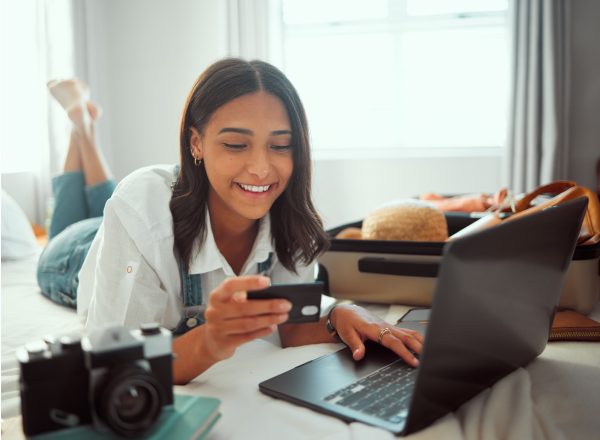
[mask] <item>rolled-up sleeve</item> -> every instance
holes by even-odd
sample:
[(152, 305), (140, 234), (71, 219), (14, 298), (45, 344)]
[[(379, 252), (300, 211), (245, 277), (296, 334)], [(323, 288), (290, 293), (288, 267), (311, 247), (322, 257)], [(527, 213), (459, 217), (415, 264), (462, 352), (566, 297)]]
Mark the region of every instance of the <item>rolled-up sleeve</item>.
[(89, 332), (108, 323), (116, 323), (131, 329), (139, 328), (140, 324), (150, 322), (160, 322), (165, 312), (168, 296), (159, 277), (153, 267), (156, 250), (153, 239), (142, 217), (130, 206), (118, 197), (113, 197), (107, 202), (104, 212), (104, 223), (98, 234), (99, 244), (96, 257), (95, 278), (87, 317), (86, 328)]

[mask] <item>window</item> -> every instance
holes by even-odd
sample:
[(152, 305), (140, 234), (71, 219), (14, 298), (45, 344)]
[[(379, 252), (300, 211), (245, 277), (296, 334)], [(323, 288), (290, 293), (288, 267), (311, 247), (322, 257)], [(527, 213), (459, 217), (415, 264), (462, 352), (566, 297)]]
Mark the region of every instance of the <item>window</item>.
[(505, 138), (509, 79), (508, 56), (508, 34), (506, 26), (507, 0), (283, 0), (284, 70), (299, 92), (307, 111), (316, 158), (340, 157), (342, 150), (345, 157), (386, 157), (405, 154), (429, 155), (433, 150), (447, 155), (451, 150), (471, 151), (486, 149), (498, 155)]
[(39, 170), (42, 146), (45, 142), (43, 127), (45, 99), (39, 52), (38, 14), (39, 10), (36, 2), (4, 2), (3, 7), (2, 30), (2, 92), (1, 96), (2, 112), (1, 142), (2, 148), (2, 158), (1, 173), (31, 172)]

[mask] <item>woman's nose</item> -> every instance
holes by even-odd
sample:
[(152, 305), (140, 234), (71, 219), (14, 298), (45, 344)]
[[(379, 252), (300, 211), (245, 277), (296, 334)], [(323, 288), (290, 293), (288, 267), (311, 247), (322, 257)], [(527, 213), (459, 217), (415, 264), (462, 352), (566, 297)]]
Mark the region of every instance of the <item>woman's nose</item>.
[(247, 166), (247, 171), (251, 174), (253, 174), (257, 176), (259, 180), (265, 179), (269, 174), (271, 165), (269, 159), (268, 153), (262, 149), (256, 149), (253, 151)]

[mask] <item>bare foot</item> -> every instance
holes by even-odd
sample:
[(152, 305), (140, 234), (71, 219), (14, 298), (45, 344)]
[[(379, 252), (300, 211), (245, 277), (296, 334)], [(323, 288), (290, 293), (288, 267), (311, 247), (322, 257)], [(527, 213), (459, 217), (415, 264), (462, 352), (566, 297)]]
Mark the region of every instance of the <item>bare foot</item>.
[(77, 129), (83, 131), (86, 135), (91, 136), (91, 123), (99, 118), (101, 114), (101, 108), (97, 105), (89, 101), (90, 97), (90, 91), (88, 85), (79, 79), (58, 80), (50, 81), (47, 85), (51, 94), (61, 105), (65, 110)]

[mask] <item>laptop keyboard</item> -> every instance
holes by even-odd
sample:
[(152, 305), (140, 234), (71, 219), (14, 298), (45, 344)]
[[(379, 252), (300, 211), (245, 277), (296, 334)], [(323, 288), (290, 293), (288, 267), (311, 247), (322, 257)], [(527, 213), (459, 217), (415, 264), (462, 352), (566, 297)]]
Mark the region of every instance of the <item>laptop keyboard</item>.
[(417, 371), (403, 360), (399, 360), (323, 398), (327, 402), (350, 408), (375, 417), (394, 423), (399, 423), (406, 418)]

